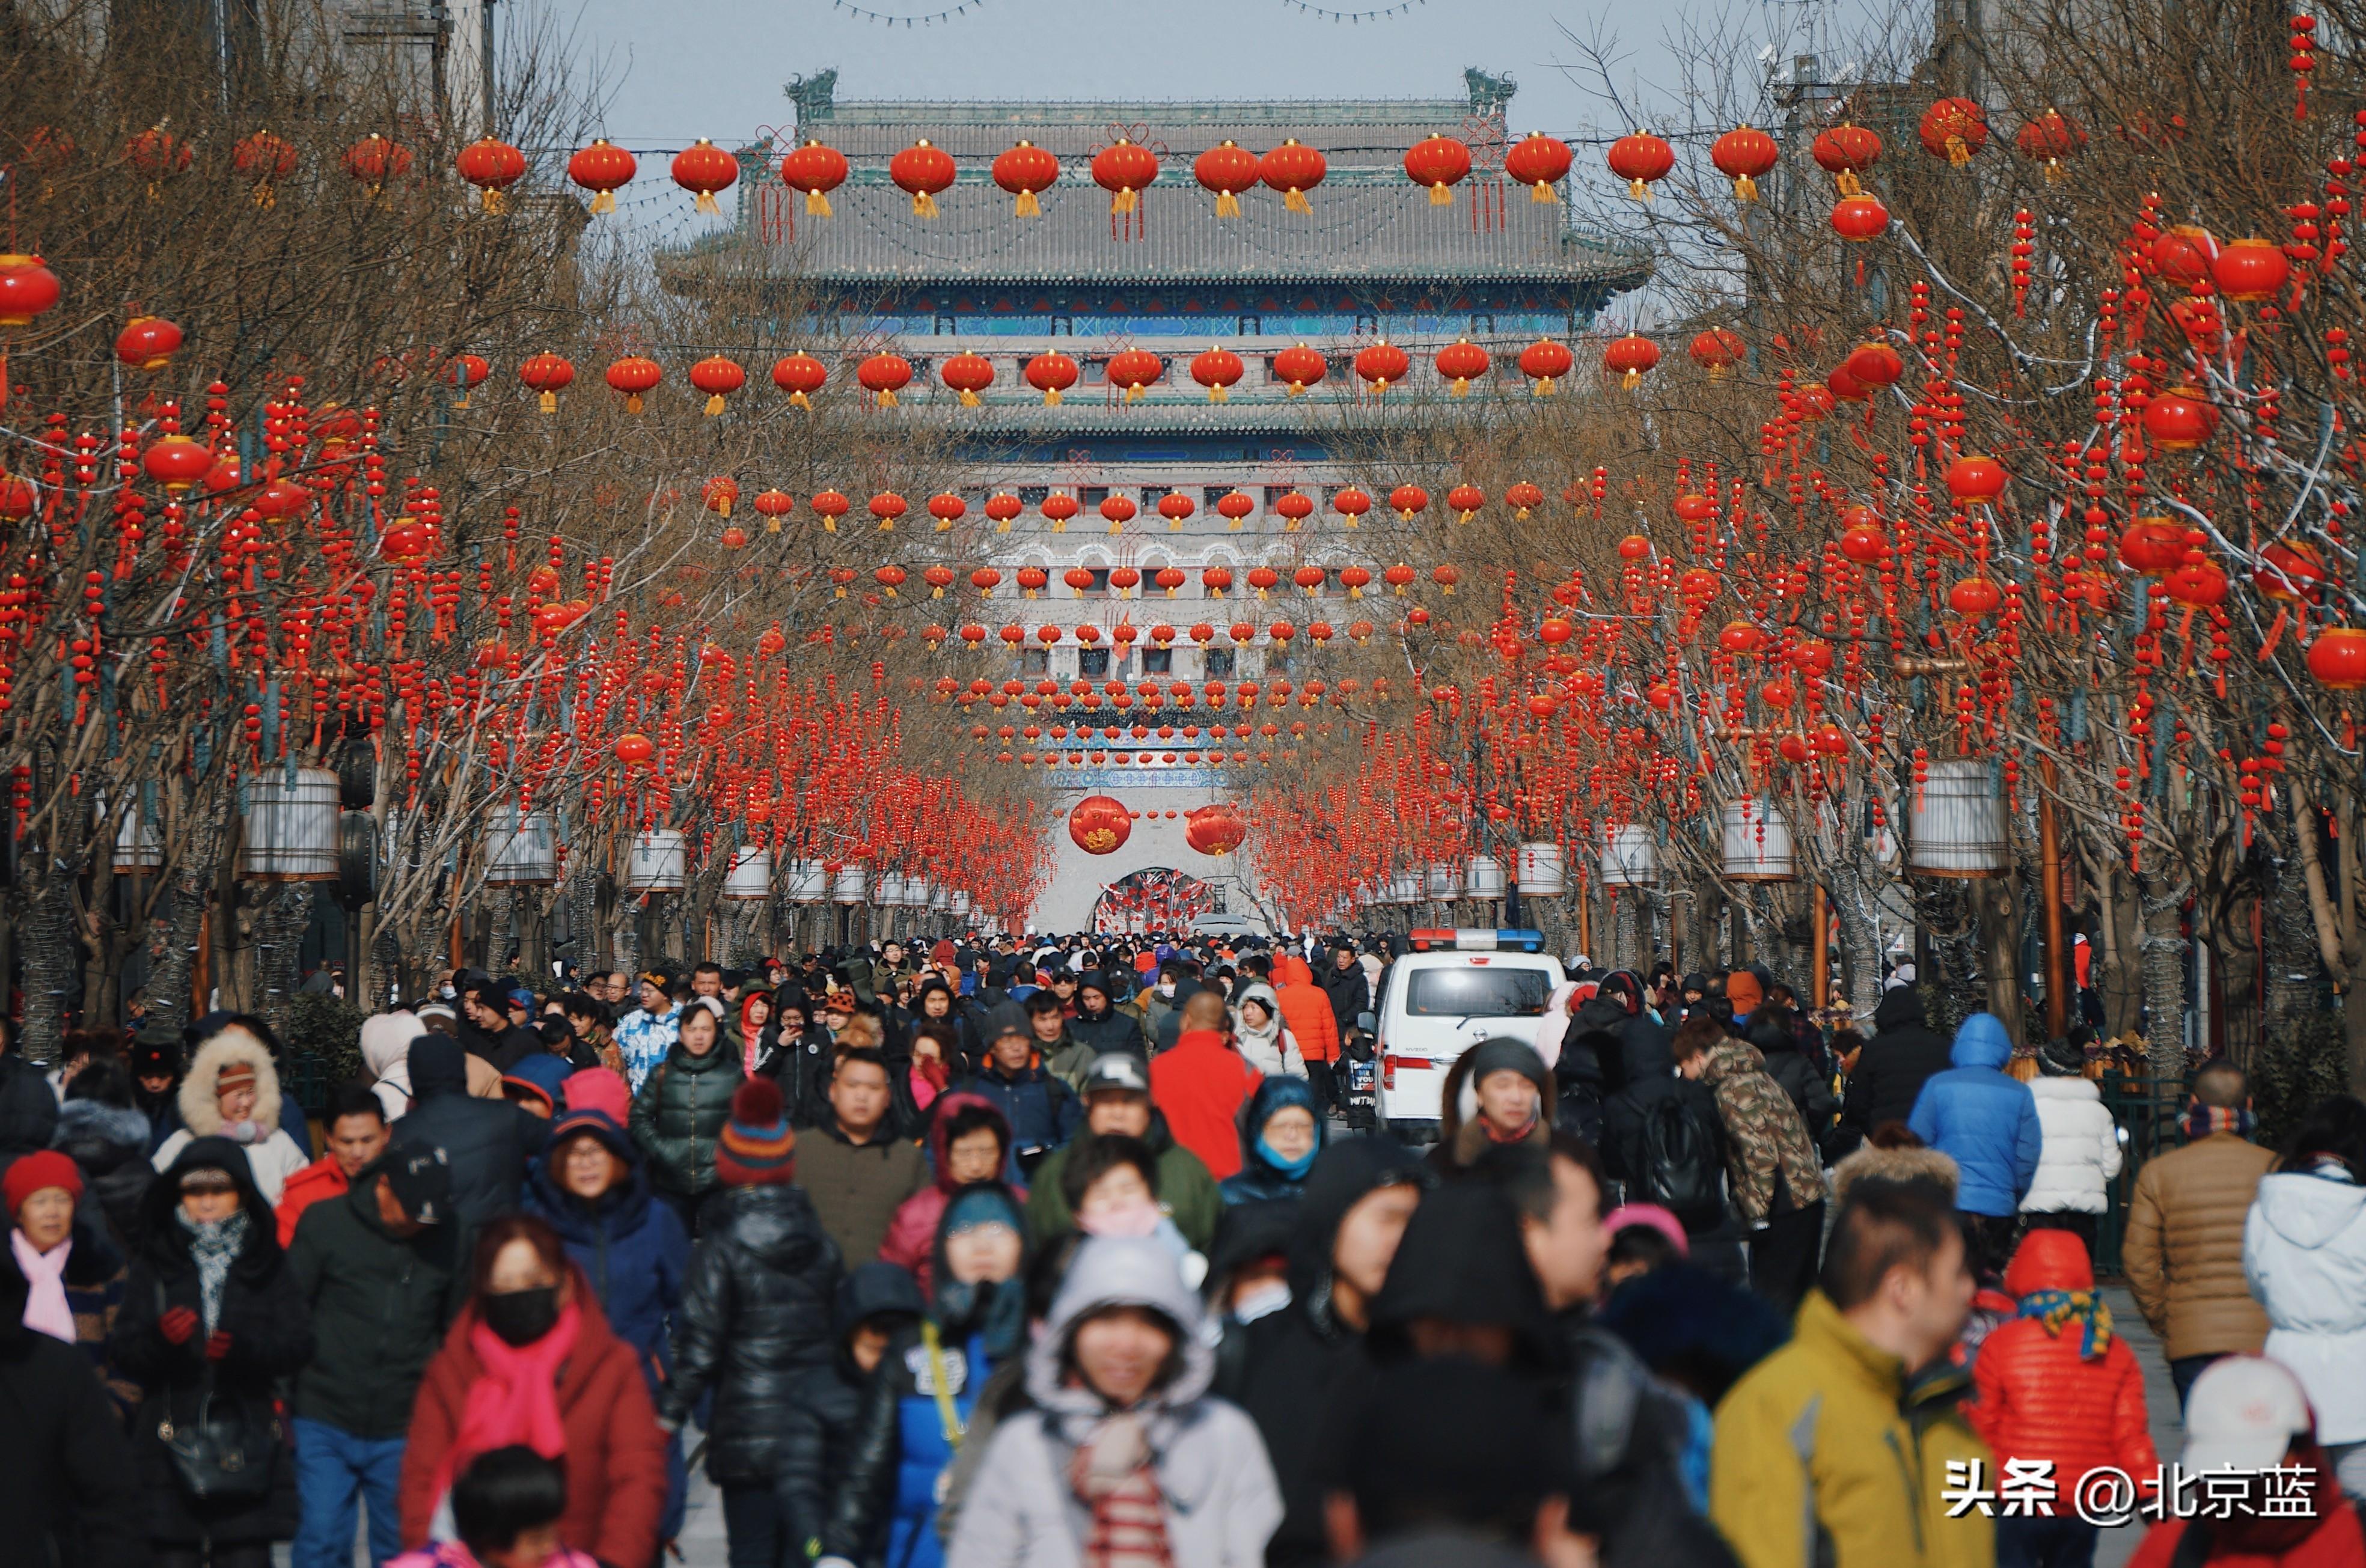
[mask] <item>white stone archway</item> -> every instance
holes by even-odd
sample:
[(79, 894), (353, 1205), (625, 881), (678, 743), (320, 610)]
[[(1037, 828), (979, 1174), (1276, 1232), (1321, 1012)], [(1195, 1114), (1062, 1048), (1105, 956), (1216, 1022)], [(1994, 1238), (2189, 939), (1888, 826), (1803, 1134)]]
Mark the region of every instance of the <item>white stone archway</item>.
[[(1255, 896), (1255, 872), (1245, 852), (1211, 857), (1189, 846), (1184, 812), (1222, 801), (1239, 801), (1238, 793), (1226, 788), (1155, 783), (1155, 774), (1146, 773), (1130, 778), (1098, 775), (1088, 787), (1065, 787), (1054, 796), (1051, 821), (1055, 850), (1052, 877), (1029, 915), (1033, 929), (1050, 934), (1088, 930), (1096, 902), (1107, 886), (1137, 871), (1157, 868), (1175, 868), (1208, 882), (1223, 895), (1225, 911), (1264, 927), (1268, 924)], [(1095, 856), (1076, 846), (1067, 832), (1067, 814), (1078, 801), (1091, 794), (1107, 794), (1140, 814), (1123, 846), (1110, 854)]]

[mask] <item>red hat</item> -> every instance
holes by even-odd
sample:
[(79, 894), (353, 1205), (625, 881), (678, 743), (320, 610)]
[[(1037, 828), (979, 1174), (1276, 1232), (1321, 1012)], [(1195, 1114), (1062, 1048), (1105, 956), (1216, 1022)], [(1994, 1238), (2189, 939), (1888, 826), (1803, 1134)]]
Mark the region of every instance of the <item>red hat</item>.
[(0, 1177), (0, 1203), (8, 1216), (14, 1217), (28, 1200), (37, 1193), (52, 1187), (66, 1190), (78, 1203), (84, 1192), (84, 1180), (78, 1168), (70, 1157), (57, 1150), (40, 1150), (19, 1158), (8, 1167), (5, 1179)]
[(603, 1112), (620, 1126), (627, 1124), (632, 1098), (624, 1078), (603, 1067), (580, 1070), (568, 1077), (561, 1085), (565, 1111), (570, 1113), (592, 1110)]

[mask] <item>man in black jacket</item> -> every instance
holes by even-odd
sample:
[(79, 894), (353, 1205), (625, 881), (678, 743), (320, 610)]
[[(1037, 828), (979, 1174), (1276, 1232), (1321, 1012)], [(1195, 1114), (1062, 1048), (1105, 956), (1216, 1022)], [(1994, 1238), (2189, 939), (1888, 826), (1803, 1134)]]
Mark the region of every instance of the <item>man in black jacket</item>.
[(537, 1033), (512, 1021), (506, 988), (488, 979), (468, 984), (459, 992), (459, 1005), (463, 1017), (459, 1036), (467, 1050), (486, 1059), (506, 1075), (521, 1061), (546, 1049)]
[(314, 1322), (317, 1350), (296, 1382), (294, 1434), (300, 1523), (291, 1551), (291, 1568), (330, 1568), (351, 1561), (357, 1496), (366, 1496), (371, 1558), (380, 1562), (400, 1552), (398, 1493), (411, 1406), (422, 1377), (467, 1293), (468, 1273), (456, 1256), (454, 1228), (444, 1223), (450, 1210), (451, 1170), (444, 1154), (405, 1116), (378, 1160), (357, 1173), (348, 1193), (310, 1206), (299, 1222), (287, 1262)]
[(1214, 1393), (1240, 1406), (1257, 1423), (1286, 1506), (1284, 1520), (1267, 1548), (1268, 1568), (1310, 1568), (1329, 1560), (1324, 1520), (1325, 1465), (1321, 1428), (1335, 1389), (1362, 1366), (1371, 1301), (1380, 1291), (1407, 1224), (1433, 1179), (1417, 1156), (1384, 1137), (1358, 1137), (1335, 1142), (1316, 1159), (1301, 1199), (1288, 1265), (1290, 1304), (1245, 1326), (1239, 1354), (1222, 1357)]
[[(83, 1349), (27, 1327), (23, 1320), (29, 1291), (22, 1272), (11, 1262), (0, 1269), (0, 1516), (8, 1532), (0, 1561), (32, 1564), (72, 1563), (81, 1568), (139, 1568), (152, 1560), (133, 1450), (108, 1396)], [(37, 1072), (33, 1083), (47, 1092)]]
[(471, 1098), (468, 1093), (465, 1055), (457, 1041), (432, 1033), (412, 1042), (408, 1058), (414, 1107), (402, 1121), (407, 1130), (445, 1150), (451, 1170), (451, 1203), (462, 1256), (483, 1223), (519, 1207), (527, 1159), (540, 1153), (549, 1126), (518, 1105), (501, 1100)]
[(1631, 971), (1615, 970), (1602, 978), (1595, 991), (1574, 1010), (1564, 1037), (1570, 1039), (1595, 1031), (1611, 1035), (1620, 1042), (1620, 1050), (1601, 1052), (1599, 1065), (1605, 1095), (1614, 1095), (1648, 1068), (1656, 1064), (1670, 1044), (1671, 1032), (1644, 1011), (1640, 980)]
[(1887, 1121), (1907, 1121), (1926, 1079), (1950, 1067), (1951, 1041), (1928, 1026), (1921, 995), (1911, 985), (1887, 991), (1876, 1009), (1874, 1019), (1877, 1033), (1863, 1048), (1845, 1085), (1838, 1126), (1825, 1158), (1833, 1160), (1854, 1149), (1875, 1127)]
[(1068, 1036), (1087, 1047), (1094, 1058), (1110, 1051), (1126, 1051), (1147, 1058), (1148, 1043), (1142, 1019), (1116, 1007), (1117, 983), (1105, 971), (1095, 969), (1081, 975), (1077, 991), (1078, 1014), (1067, 1021)]
[(1369, 982), (1351, 943), (1342, 939), (1334, 944), (1317, 975), (1317, 982), (1326, 995), (1342, 1041), (1354, 1027), (1357, 1015), (1371, 1010), (1371, 995)]
[[(1600, 1150), (1606, 1174), (1621, 1184), (1624, 1202), (1651, 1202), (1674, 1211), (1698, 1251), (1706, 1239), (1727, 1231), (1729, 1215), (1725, 1195), (1722, 1124), (1712, 1091), (1676, 1074), (1673, 1051), (1656, 1040), (1648, 1040), (1627, 1054), (1632, 1076), (1625, 1087), (1604, 1101)], [(1729, 1239), (1711, 1255), (1695, 1257), (1706, 1266), (1719, 1269), (1739, 1260), (1739, 1246)], [(1608, 1036), (1580, 1039), (1604, 1055), (1614, 1055)]]

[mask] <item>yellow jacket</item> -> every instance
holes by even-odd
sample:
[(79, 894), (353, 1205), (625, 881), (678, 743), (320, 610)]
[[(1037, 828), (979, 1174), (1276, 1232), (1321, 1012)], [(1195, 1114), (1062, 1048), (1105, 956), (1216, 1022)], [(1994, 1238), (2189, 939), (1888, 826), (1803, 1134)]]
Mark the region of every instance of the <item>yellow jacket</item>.
[(1716, 1411), (1709, 1515), (1746, 1568), (1990, 1568), (1994, 1561), (1992, 1521), (1975, 1511), (1951, 1521), (1942, 1496), (1948, 1461), (1982, 1461), (1980, 1485), (1993, 1489), (1998, 1480), (1987, 1448), (1953, 1411), (1913, 1420), (1905, 1410), (1903, 1368), (1898, 1359), (1874, 1348), (1820, 1291), (1809, 1293), (1799, 1311), (1793, 1339), (1738, 1382)]

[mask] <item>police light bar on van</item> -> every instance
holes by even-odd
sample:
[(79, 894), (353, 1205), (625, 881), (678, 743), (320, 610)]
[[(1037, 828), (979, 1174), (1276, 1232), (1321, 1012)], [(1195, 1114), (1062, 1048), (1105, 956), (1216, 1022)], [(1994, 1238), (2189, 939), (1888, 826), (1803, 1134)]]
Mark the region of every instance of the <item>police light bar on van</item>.
[(1412, 930), (1408, 937), (1414, 951), (1451, 950), (1459, 951), (1511, 951), (1536, 953), (1543, 951), (1544, 940), (1541, 931), (1531, 929), (1434, 928)]

